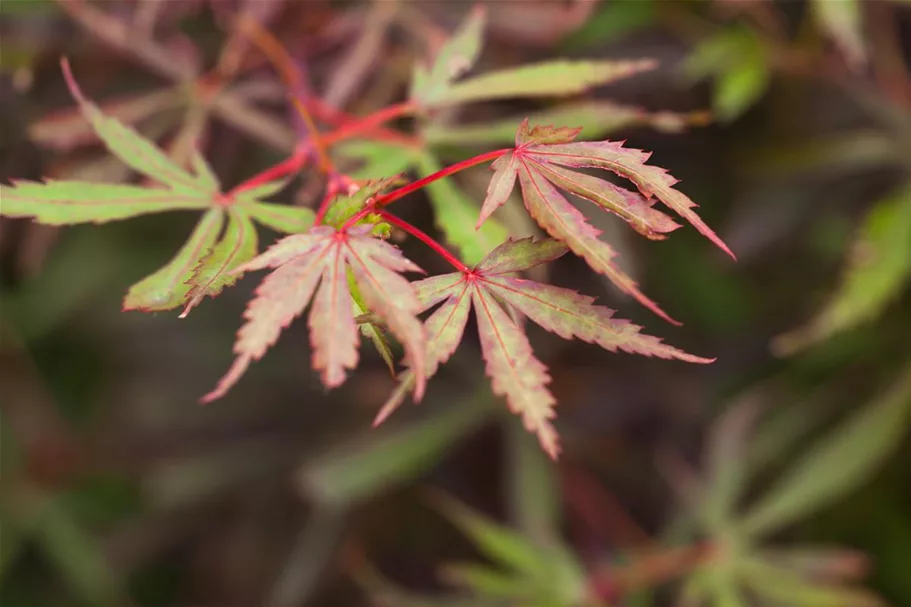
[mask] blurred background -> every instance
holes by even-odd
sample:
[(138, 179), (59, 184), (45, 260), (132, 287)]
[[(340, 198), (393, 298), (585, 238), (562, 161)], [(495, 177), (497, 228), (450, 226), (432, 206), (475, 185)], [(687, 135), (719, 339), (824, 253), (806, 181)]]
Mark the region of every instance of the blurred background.
[[(911, 3), (899, 1), (645, 0), (489, 1), (486, 42), (476, 73), (552, 58), (658, 59), (659, 69), (567, 99), (484, 102), (446, 112), (431, 125), (416, 126), (444, 162), (508, 144), (518, 120), (527, 115), (562, 116), (562, 123), (654, 153), (651, 162), (668, 169), (739, 258), (735, 264), (690, 228), (656, 244), (609, 220), (596, 224), (622, 253), (621, 263), (683, 327), (669, 326), (628, 300), (574, 256), (563, 257), (549, 268), (552, 282), (584, 291), (677, 347), (719, 360), (705, 366), (613, 354), (532, 328), (531, 341), (553, 375), (564, 454), (553, 464), (489, 388), (474, 334), (439, 372), (420, 406), (406, 405), (377, 430), (370, 423), (394, 384), (378, 354), (365, 344), (362, 365), (341, 389), (326, 393), (310, 370), (305, 322), (297, 322), (226, 398), (203, 408), (196, 403), (228, 367), (241, 313), (258, 278), (247, 278), (190, 314), (120, 312), (126, 289), (170, 259), (190, 231), (194, 218), (177, 213), (94, 226), (58, 228), (4, 218), (0, 224), (0, 349), (2, 461), (0, 465), (0, 601), (6, 607), (107, 605), (204, 607), (328, 605), (895, 606), (911, 605), (911, 489), (907, 469), (911, 413)], [(463, 19), (471, 3), (458, 1), (214, 0), (4, 0), (2, 15), (0, 176), (4, 179), (64, 178), (124, 182), (132, 173), (105, 152), (79, 115), (61, 77), (59, 58), (66, 54), (86, 95), (178, 157), (198, 145), (228, 187), (287, 156), (301, 133), (275, 72), (259, 51), (228, 25), (238, 13), (256, 20), (281, 40), (312, 87), (328, 104), (361, 116), (405, 97), (415, 61), (428, 61)], [(409, 222), (435, 229), (424, 193), (400, 203)], [(305, 178), (281, 194), (285, 203), (314, 204), (321, 183)], [(458, 177), (460, 192), (480, 202), (490, 172), (485, 167)], [(405, 253), (430, 271), (444, 269), (420, 243), (404, 242)], [(222, 79), (216, 103), (206, 97), (207, 73)], [(531, 230), (515, 215), (510, 230)]]

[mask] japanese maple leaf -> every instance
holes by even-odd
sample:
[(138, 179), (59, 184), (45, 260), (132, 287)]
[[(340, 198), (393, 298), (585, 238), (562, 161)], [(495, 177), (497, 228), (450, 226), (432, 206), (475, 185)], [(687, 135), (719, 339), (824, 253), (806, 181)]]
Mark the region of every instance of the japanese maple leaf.
[[(623, 147), (623, 142), (573, 142), (581, 128), (530, 127), (526, 119), (520, 126), (515, 139), (515, 149), (496, 160), (492, 166), (494, 172), (478, 221), (478, 227), (500, 206), (505, 204), (518, 179), (526, 208), (530, 214), (549, 235), (566, 243), (572, 251), (584, 258), (594, 270), (605, 275), (619, 288), (668, 321), (679, 325), (640, 291), (634, 280), (614, 264), (616, 253), (611, 246), (599, 239), (600, 231), (588, 223), (584, 215), (569, 202), (559, 189), (565, 190), (589, 201), (622, 218), (640, 233), (652, 239), (664, 239), (667, 233), (679, 227), (670, 217), (654, 208), (657, 199), (690, 223), (733, 258), (733, 253), (693, 210), (697, 205), (684, 194), (672, 187), (678, 181), (661, 168), (645, 164), (651, 154)], [(592, 176), (569, 170), (563, 167), (605, 169), (631, 180), (640, 192), (634, 192)]]
[(406, 271), (423, 272), (420, 268), (405, 258), (397, 248), (371, 235), (372, 225), (359, 225), (343, 231), (327, 226), (313, 227), (306, 233), (286, 237), (255, 258), (234, 270), (240, 272), (269, 268), (275, 268), (260, 284), (245, 313), (246, 324), (240, 329), (234, 350), (238, 357), (213, 391), (203, 397), (203, 403), (222, 397), (244, 373), (251, 361), (260, 359), (277, 340), (281, 332), (312, 302), (309, 318), (314, 369), (320, 371), (323, 384), (330, 388), (339, 386), (346, 379), (346, 371), (355, 367), (358, 359), (359, 336), (348, 279), (348, 270), (352, 273), (361, 295), (372, 313), (382, 319), (405, 348), (406, 360), (414, 375), (414, 397), (419, 400), (423, 394), (426, 374), (426, 348), (424, 328), (416, 316), (423, 308), (412, 284), (398, 273)]
[(230, 271), (254, 257), (259, 247), (255, 222), (283, 233), (304, 232), (314, 221), (310, 209), (270, 203), (263, 200), (285, 187), (283, 182), (269, 182), (234, 194), (224, 193), (218, 179), (202, 156), (194, 150), (190, 159), (191, 170), (176, 162), (163, 150), (132, 128), (105, 114), (82, 93), (64, 60), (64, 76), (83, 117), (111, 154), (151, 182), (147, 186), (119, 183), (99, 183), (69, 180), (15, 181), (10, 185), (0, 184), (0, 215), (30, 219), (47, 225), (98, 224), (168, 211), (196, 211), (202, 213), (187, 241), (169, 262), (131, 287), (123, 301), (123, 310), (162, 311), (184, 306), (183, 317), (207, 296), (214, 297), (240, 277)]
[[(614, 318), (612, 310), (594, 304), (594, 299), (570, 290), (521, 278), (514, 274), (560, 257), (568, 251), (565, 243), (549, 239), (534, 242), (531, 238), (516, 241), (510, 240), (495, 249), (469, 273), (452, 273), (428, 278), (414, 283), (424, 311), (441, 303), (426, 321), (427, 347), (426, 375), (430, 376), (452, 355), (460, 342), (465, 329), (470, 308), (475, 309), (482, 352), (494, 392), (505, 396), (512, 411), (521, 415), (527, 429), (536, 433), (544, 450), (555, 459), (559, 451), (557, 434), (551, 423), (554, 413), (555, 399), (546, 386), (550, 381), (546, 366), (535, 357), (526, 334), (504, 307), (508, 306), (542, 327), (566, 339), (577, 338), (605, 349), (696, 363), (708, 363), (714, 360), (697, 357), (665, 344), (658, 338), (639, 333), (641, 328), (625, 320)], [(407, 370), (400, 379), (400, 383), (379, 414), (376, 423), (380, 423), (399, 405), (417, 377), (417, 371)]]

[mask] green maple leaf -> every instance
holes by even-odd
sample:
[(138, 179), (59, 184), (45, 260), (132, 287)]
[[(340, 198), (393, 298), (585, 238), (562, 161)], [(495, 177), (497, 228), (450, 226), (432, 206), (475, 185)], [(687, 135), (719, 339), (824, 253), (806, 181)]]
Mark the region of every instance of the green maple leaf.
[[(467, 275), (459, 272), (431, 277), (414, 283), (424, 310), (440, 304), (424, 323), (428, 342), (425, 374), (430, 377), (454, 352), (461, 340), (471, 307), (475, 310), (483, 355), (494, 392), (505, 396), (512, 411), (522, 416), (526, 428), (536, 433), (544, 450), (555, 459), (559, 451), (557, 434), (551, 423), (555, 399), (546, 387), (550, 380), (546, 367), (534, 355), (526, 334), (504, 307), (503, 303), (547, 330), (567, 339), (574, 338), (599, 345), (604, 349), (697, 363), (708, 363), (714, 360), (694, 356), (662, 343), (659, 338), (641, 334), (638, 326), (614, 317), (612, 310), (594, 304), (594, 299), (571, 290), (520, 278), (513, 275), (559, 257), (568, 252), (565, 243), (549, 239), (534, 242), (531, 238), (514, 241), (510, 240), (495, 249)], [(399, 384), (377, 417), (378, 424), (400, 405), (415, 379), (409, 369), (401, 376)]]
[[(500, 206), (505, 203), (518, 180), (526, 208), (539, 225), (553, 237), (566, 243), (572, 251), (584, 258), (594, 270), (605, 275), (619, 288), (668, 321), (678, 324), (641, 292), (634, 281), (613, 262), (617, 254), (611, 246), (600, 239), (600, 231), (587, 223), (584, 215), (572, 205), (559, 190), (565, 190), (589, 201), (624, 220), (640, 233), (652, 239), (664, 239), (667, 233), (679, 227), (670, 217), (654, 208), (655, 201), (660, 201), (685, 219), (718, 246), (733, 257), (733, 253), (693, 210), (697, 206), (688, 197), (672, 187), (677, 182), (664, 169), (646, 164), (649, 154), (622, 146), (619, 142), (572, 142), (581, 130), (577, 128), (529, 127), (527, 119), (518, 130), (513, 151), (497, 159), (491, 167), (495, 172), (488, 189), (478, 222), (479, 227)], [(591, 176), (563, 168), (603, 168), (634, 182), (638, 193)]]
[(313, 222), (313, 213), (306, 209), (268, 203), (260, 200), (283, 188), (284, 182), (268, 183), (232, 196), (222, 193), (218, 180), (202, 156), (195, 152), (191, 159), (192, 171), (188, 171), (170, 159), (159, 147), (113, 117), (106, 115), (94, 104), (85, 98), (64, 63), (64, 75), (83, 115), (110, 152), (133, 170), (157, 183), (155, 187), (60, 180), (38, 182), (18, 181), (0, 187), (2, 216), (29, 218), (48, 225), (97, 224), (167, 211), (202, 211), (202, 215), (187, 242), (166, 265), (130, 288), (123, 302), (123, 310), (162, 311), (184, 306), (184, 316), (206, 296), (215, 296), (239, 276), (228, 272), (256, 255), (258, 244), (254, 221), (281, 232), (291, 233), (306, 230)]
[(410, 98), (426, 108), (436, 108), (494, 99), (571, 96), (598, 86), (654, 69), (658, 63), (651, 59), (619, 60), (554, 60), (488, 72), (462, 80), (458, 80), (474, 66), (480, 56), (486, 19), (486, 9), (478, 4), (470, 12), (463, 24), (442, 47), (429, 68), (419, 64), (414, 70)]
[(282, 331), (312, 302), (309, 321), (313, 351), (312, 367), (320, 372), (323, 384), (331, 389), (344, 383), (347, 370), (354, 368), (358, 361), (358, 329), (354, 318), (361, 310), (355, 310), (347, 276), (350, 271), (367, 307), (386, 324), (405, 348), (406, 360), (414, 372), (414, 397), (419, 400), (423, 394), (426, 374), (424, 328), (417, 318), (421, 305), (414, 288), (399, 272), (420, 270), (395, 247), (371, 235), (373, 225), (358, 225), (342, 232), (330, 226), (317, 226), (304, 233), (286, 237), (252, 260), (234, 269), (233, 273), (269, 268), (275, 269), (259, 286), (245, 313), (246, 323), (239, 331), (234, 350), (238, 357), (213, 391), (203, 397), (205, 403), (221, 397), (238, 381), (252, 361), (260, 359), (277, 340)]

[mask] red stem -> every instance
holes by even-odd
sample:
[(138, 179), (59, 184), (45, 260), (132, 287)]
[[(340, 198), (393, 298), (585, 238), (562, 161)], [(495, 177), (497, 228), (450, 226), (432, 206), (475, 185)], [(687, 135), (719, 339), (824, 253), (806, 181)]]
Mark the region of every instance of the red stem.
[(331, 202), (340, 190), (339, 181), (338, 179), (334, 179), (330, 176), (325, 195), (320, 203), (314, 221), (314, 225), (320, 225), (329, 209)]
[(407, 222), (385, 211), (379, 211), (378, 214), (384, 221), (401, 229), (411, 235), (422, 241), (441, 256), (457, 270), (465, 274), (471, 273), (471, 270), (462, 262), (447, 250), (438, 242), (430, 236), (418, 228)]
[(306, 164), (308, 154), (306, 149), (297, 149), (292, 156), (281, 162), (257, 174), (233, 188), (227, 195), (232, 196), (260, 185), (272, 180), (286, 176), (299, 170)]
[[(354, 123), (359, 123), (362, 119), (329, 105), (317, 97), (312, 96), (306, 99), (308, 107), (316, 118), (331, 125), (336, 128), (336, 132), (328, 132), (323, 138), (327, 145), (341, 141), (335, 133), (342, 129), (349, 130)], [(359, 134), (375, 139), (412, 146), (418, 146), (415, 138), (396, 130), (379, 126), (364, 129)], [(344, 136), (345, 140), (357, 133), (349, 133)]]
[(387, 205), (433, 182), (466, 169), (495, 159), (513, 150), (513, 148), (506, 148), (485, 153), (449, 166), (384, 195), (377, 196), (375, 204), (378, 207)]
[(367, 205), (357, 213), (346, 221), (341, 229), (346, 230), (371, 213), (377, 212), (377, 210), (433, 182), (468, 168), (497, 158), (513, 150), (513, 147), (489, 152), (454, 164), (384, 195), (377, 196), (373, 202)]
[(323, 138), (323, 142), (328, 145), (350, 138), (371, 130), (390, 120), (409, 114), (415, 111), (417, 107), (413, 102), (408, 101), (386, 107), (363, 118), (345, 124), (335, 131), (326, 134)]

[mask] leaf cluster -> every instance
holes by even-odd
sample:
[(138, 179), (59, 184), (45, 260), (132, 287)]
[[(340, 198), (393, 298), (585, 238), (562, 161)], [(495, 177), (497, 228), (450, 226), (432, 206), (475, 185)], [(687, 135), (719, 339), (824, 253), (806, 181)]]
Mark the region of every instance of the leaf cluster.
[[(328, 388), (338, 387), (357, 364), (360, 336), (368, 337), (391, 366), (395, 364), (390, 335), (404, 348), (405, 372), (377, 421), (384, 419), (410, 391), (420, 400), (428, 377), (452, 355), (462, 340), (470, 310), (474, 311), (493, 392), (504, 397), (553, 458), (559, 451), (548, 369), (534, 354), (524, 328), (525, 318), (564, 338), (583, 340), (609, 350), (701, 363), (712, 362), (668, 346), (581, 294), (519, 276), (572, 251), (614, 284), (669, 321), (673, 322), (616, 263), (616, 253), (563, 191), (614, 215), (651, 240), (661, 240), (680, 226), (655, 205), (660, 202), (730, 254), (730, 250), (694, 212), (695, 205), (664, 169), (648, 164), (649, 154), (609, 141), (575, 141), (585, 127), (532, 126), (527, 117), (518, 124), (512, 146), (446, 166), (426, 146), (400, 145), (401, 137), (368, 137), (382, 120), (408, 111), (418, 115), (424, 129), (433, 130), (440, 108), (501, 98), (566, 97), (654, 67), (653, 60), (546, 62), (468, 76), (481, 53), (485, 11), (477, 7), (429, 65), (416, 66), (409, 101), (359, 121), (351, 120), (323, 137), (315, 131), (309, 149), (226, 192), (198, 151), (189, 155), (189, 170), (153, 143), (85, 98), (64, 61), (64, 75), (82, 114), (111, 154), (151, 183), (135, 185), (56, 180), (3, 185), (3, 214), (55, 225), (108, 222), (155, 212), (186, 210), (202, 212), (194, 231), (170, 262), (129, 289), (123, 305), (126, 310), (159, 311), (183, 307), (183, 317), (207, 296), (215, 296), (248, 271), (271, 269), (248, 306), (235, 347), (236, 362), (204, 402), (220, 398), (308, 306), (314, 368)], [(326, 195), (318, 211), (264, 201), (287, 185), (283, 178), (312, 160), (326, 176)], [(426, 187), (445, 239), (461, 252), (460, 260), (429, 236), (387, 211), (386, 206), (420, 187)], [(420, 270), (386, 239), (394, 227), (426, 242), (452, 264), (456, 271), (411, 283), (401, 273)], [(553, 239), (518, 238), (492, 215), (510, 201), (516, 183), (530, 223)], [(493, 175), (481, 206), (447, 179), (453, 173), (493, 159)], [(336, 169), (326, 150), (330, 142), (352, 140), (342, 154), (360, 154), (372, 175), (349, 175)], [(260, 254), (255, 223), (289, 235)], [(631, 181), (631, 190), (581, 171), (602, 169)], [(416, 167), (422, 179), (399, 187), (399, 174)], [(305, 118), (312, 122), (303, 101), (297, 101)], [(569, 120), (566, 106), (555, 113)], [(424, 321), (418, 316), (438, 306)]]

